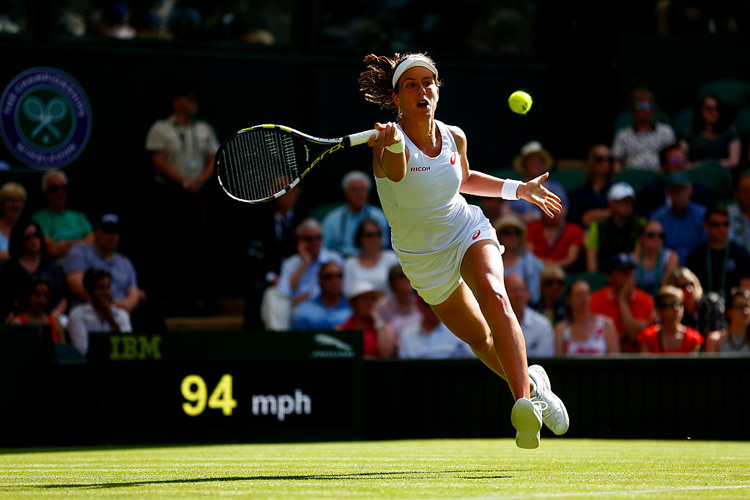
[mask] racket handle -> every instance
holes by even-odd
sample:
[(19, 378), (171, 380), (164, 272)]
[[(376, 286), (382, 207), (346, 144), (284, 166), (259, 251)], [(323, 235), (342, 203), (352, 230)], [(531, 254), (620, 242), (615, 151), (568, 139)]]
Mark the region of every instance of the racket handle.
[(379, 133), (379, 131), (375, 129), (370, 130), (361, 132), (353, 134), (348, 137), (350, 146), (354, 146), (362, 144), (367, 143), (370, 137), (374, 135), (377, 136)]

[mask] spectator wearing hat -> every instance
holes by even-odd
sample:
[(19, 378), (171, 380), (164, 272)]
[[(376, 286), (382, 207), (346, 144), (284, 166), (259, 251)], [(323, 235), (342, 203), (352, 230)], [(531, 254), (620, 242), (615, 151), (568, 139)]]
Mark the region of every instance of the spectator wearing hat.
[(397, 353), (397, 357), (401, 359), (443, 359), (472, 358), (476, 357), (467, 343), (456, 337), (440, 320), (429, 305), (419, 295), (416, 300), (417, 307), (421, 314), (421, 320), (418, 324), (406, 329), (399, 338)]
[(47, 207), (36, 212), (31, 218), (41, 226), (48, 254), (53, 260), (61, 261), (75, 245), (93, 242), (92, 226), (85, 214), (67, 207), (69, 183), (67, 175), (63, 171), (57, 170), (50, 170), (43, 175), (41, 187), (47, 202)]
[(706, 235), (703, 225), (703, 221), (706, 210), (704, 206), (691, 201), (693, 189), (691, 181), (684, 173), (676, 172), (667, 176), (666, 189), (666, 195), (669, 201), (652, 214), (651, 219), (659, 221), (663, 225), (665, 235), (664, 246), (677, 252), (680, 259), (680, 263), (684, 264), (690, 251), (705, 241)]
[(616, 172), (629, 169), (658, 170), (660, 166), (659, 151), (666, 146), (675, 142), (676, 138), (674, 131), (670, 125), (654, 121), (657, 105), (654, 94), (648, 89), (640, 88), (632, 92), (630, 110), (634, 117), (634, 123), (617, 131), (614, 138), (612, 149), (612, 153), (615, 159), (614, 167)]
[(109, 271), (111, 284), (111, 296), (113, 304), (127, 312), (136, 327), (162, 327), (151, 313), (140, 307), (146, 302), (146, 293), (139, 287), (136, 270), (130, 259), (118, 251), (121, 238), (121, 223), (117, 214), (105, 213), (95, 220), (93, 233), (94, 239), (93, 243), (74, 246), (63, 261), (63, 267), (69, 287), (73, 296), (73, 305), (88, 302), (92, 299), (84, 284), (84, 275), (90, 269), (103, 269)]
[(540, 297), (540, 275), (545, 263), (531, 252), (527, 250), (526, 225), (516, 215), (505, 215), (496, 221), (494, 226), (500, 243), (504, 248), (502, 255), (505, 277), (514, 274), (519, 274), (527, 282), (532, 303), (538, 301)]
[[(513, 159), (513, 167), (521, 176), (524, 182), (534, 179), (543, 174), (550, 171), (554, 165), (554, 160), (551, 154), (547, 150), (543, 148), (541, 143), (537, 141), (530, 141), (521, 148), (520, 154)], [(510, 211), (519, 217), (526, 224), (534, 220), (539, 220), (542, 216), (542, 211), (533, 204), (525, 203), (521, 200), (513, 200), (509, 201)], [(564, 188), (557, 182), (547, 179), (545, 183), (546, 188), (555, 193), (564, 192)]]
[[(167, 118), (156, 120), (147, 133), (145, 148), (150, 155), (155, 176), (154, 191), (154, 259), (151, 265), (163, 277), (153, 291), (164, 304), (175, 312), (192, 313), (204, 307), (207, 291), (207, 278), (203, 263), (207, 262), (207, 211), (208, 195), (205, 186), (214, 176), (214, 158), (220, 144), (212, 126), (207, 122), (197, 119), (198, 105), (197, 96), (192, 86), (179, 86), (173, 89), (171, 100), (173, 114)], [(194, 272), (186, 273), (191, 268)]]
[(585, 244), (586, 252), (587, 270), (593, 272), (606, 269), (607, 264), (613, 256), (620, 252), (633, 252), (638, 236), (646, 221), (634, 213), (635, 190), (626, 182), (619, 182), (612, 185), (607, 196), (611, 215), (598, 222), (594, 222), (590, 225)]
[(706, 241), (691, 251), (686, 260), (686, 266), (693, 271), (702, 285), (704, 292), (715, 292), (724, 298), (728, 297), (731, 289), (738, 286), (745, 288), (750, 288), (750, 253), (742, 247), (729, 240), (730, 221), (727, 207), (717, 204), (706, 211), (703, 224), (706, 235)]
[[(678, 144), (671, 144), (660, 151), (659, 155), (662, 175), (655, 180), (642, 187), (636, 205), (636, 212), (646, 218), (651, 218), (653, 212), (664, 205), (667, 201), (667, 180), (670, 175), (689, 170), (689, 165), (686, 150)], [(693, 181), (691, 200), (696, 203), (705, 207), (709, 207), (714, 203), (709, 190), (703, 183)]]
[(638, 333), (654, 321), (654, 299), (647, 293), (635, 287), (635, 262), (631, 255), (626, 253), (616, 253), (610, 259), (606, 267), (608, 285), (592, 293), (590, 305), (591, 312), (595, 314), (602, 314), (612, 319), (620, 341), (621, 349), (626, 352), (634, 353), (640, 351), (636, 338)]
[(512, 308), (518, 320), (525, 339), (527, 355), (530, 358), (542, 358), (553, 357), (555, 352), (555, 339), (552, 323), (542, 314), (529, 307), (530, 299), (528, 287), (523, 277), (518, 274), (510, 274), (505, 277), (507, 294)]
[(352, 311), (348, 301), (343, 295), (343, 268), (338, 262), (328, 262), (321, 265), (319, 274), (320, 294), (316, 297), (300, 303), (293, 313), (293, 319), (292, 330), (331, 330), (351, 317)]
[(336, 327), (337, 330), (358, 330), (363, 332), (363, 349), (365, 358), (389, 358), (394, 356), (396, 349), (396, 336), (393, 327), (381, 318), (378, 313), (378, 306), (380, 301), (384, 296), (384, 291), (376, 289), (371, 283), (362, 281), (352, 284), (347, 291), (347, 298), (352, 311), (351, 318)]

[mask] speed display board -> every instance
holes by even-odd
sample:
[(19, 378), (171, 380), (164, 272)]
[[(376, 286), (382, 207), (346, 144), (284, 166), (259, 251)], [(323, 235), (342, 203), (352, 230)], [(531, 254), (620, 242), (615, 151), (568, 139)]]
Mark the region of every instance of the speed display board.
[(99, 403), (98, 432), (105, 442), (157, 442), (356, 439), (361, 432), (362, 332), (189, 332), (145, 334), (93, 333), (90, 340), (89, 363), (98, 381)]

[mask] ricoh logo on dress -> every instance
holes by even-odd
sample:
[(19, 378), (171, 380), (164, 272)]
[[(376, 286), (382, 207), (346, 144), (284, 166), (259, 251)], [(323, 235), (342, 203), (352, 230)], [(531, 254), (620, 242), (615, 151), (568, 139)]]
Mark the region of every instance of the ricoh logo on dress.
[(425, 167), (410, 167), (410, 171), (413, 172), (425, 172), (430, 171), (431, 167), (427, 166)]

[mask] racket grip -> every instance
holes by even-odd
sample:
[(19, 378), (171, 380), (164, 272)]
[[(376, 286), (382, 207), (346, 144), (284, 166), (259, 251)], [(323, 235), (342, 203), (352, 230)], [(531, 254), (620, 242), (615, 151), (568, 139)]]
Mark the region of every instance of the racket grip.
[(374, 135), (377, 136), (379, 133), (379, 131), (375, 129), (370, 130), (361, 132), (353, 134), (348, 137), (350, 144), (350, 146), (354, 146), (362, 144), (367, 143), (370, 137)]

